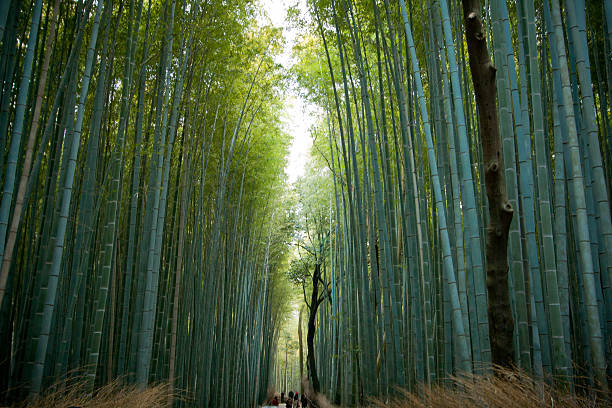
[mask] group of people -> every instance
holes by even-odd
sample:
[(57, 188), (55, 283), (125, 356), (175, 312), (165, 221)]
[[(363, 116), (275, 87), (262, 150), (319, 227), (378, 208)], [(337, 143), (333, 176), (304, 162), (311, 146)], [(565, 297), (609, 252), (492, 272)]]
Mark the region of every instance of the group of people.
[(272, 402), (272, 406), (278, 406), (283, 402), (287, 408), (305, 408), (309, 405), (306, 398), (302, 393), (301, 397), (297, 392), (290, 391), (288, 394), (288, 398), (285, 399), (285, 393), (281, 391), (280, 402), (277, 396), (275, 396)]

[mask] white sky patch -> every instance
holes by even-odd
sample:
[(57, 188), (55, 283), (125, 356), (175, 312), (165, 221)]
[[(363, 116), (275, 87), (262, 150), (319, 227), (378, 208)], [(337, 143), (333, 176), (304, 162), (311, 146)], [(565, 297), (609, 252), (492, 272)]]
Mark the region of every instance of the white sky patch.
[(293, 138), (289, 151), (288, 161), (285, 169), (289, 183), (295, 182), (298, 178), (304, 174), (306, 164), (308, 160), (311, 146), (313, 142), (309, 132), (310, 127), (315, 123), (315, 108), (302, 98), (292, 93), (288, 95), (283, 122), (285, 129)]
[[(309, 130), (311, 126), (315, 123), (317, 108), (300, 96), (296, 88), (298, 83), (291, 83), (286, 95), (285, 110), (281, 119), (284, 130), (293, 138), (289, 151), (288, 160), (285, 170), (288, 183), (293, 183), (304, 174), (306, 164), (308, 160), (312, 141)], [(290, 68), (293, 63), (292, 49), (296, 42), (300, 31), (286, 21), (287, 11), (291, 6), (297, 6), (300, 10), (302, 15), (307, 15), (306, 0), (261, 0), (262, 9), (273, 26), (282, 28), (285, 41), (284, 49), (281, 55), (277, 56), (276, 62), (281, 64), (286, 68)], [(265, 16), (260, 16), (260, 23), (265, 24), (267, 20)]]

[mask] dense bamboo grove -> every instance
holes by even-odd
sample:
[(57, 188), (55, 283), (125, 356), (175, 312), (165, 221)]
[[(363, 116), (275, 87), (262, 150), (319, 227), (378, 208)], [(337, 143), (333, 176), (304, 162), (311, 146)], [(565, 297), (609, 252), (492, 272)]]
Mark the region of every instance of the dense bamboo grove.
[(107, 0), (61, 1), (0, 1), (1, 76), (0, 153), (3, 187), (0, 214), (0, 302), (0, 401), (14, 401), (37, 393), (65, 379), (84, 379), (88, 391), (116, 379), (141, 387), (168, 380), (184, 398), (178, 405), (235, 406), (253, 405), (265, 395), (277, 333), (285, 305), (280, 269), (285, 261), (289, 234), (281, 206), (287, 138), (278, 122), (283, 76), (271, 57), (279, 51), (279, 32), (258, 25), (253, 2)]
[[(330, 303), (319, 312), (317, 328), (317, 365), (323, 393), (342, 406), (358, 404), (368, 396), (394, 394), (394, 385), (416, 391), (418, 383), (444, 384), (451, 374), (491, 372), (491, 343), (500, 332), (489, 329), (488, 303), (487, 284), (492, 266), (485, 247), (489, 214), (485, 183), (485, 163), (466, 41), (462, 2), (453, 0), (391, 1), (321, 0), (310, 3), (312, 23), (297, 52), (299, 62), (294, 69), (308, 96), (326, 110), (327, 120), (316, 131), (316, 168), (335, 198), (318, 203), (329, 213), (323, 227), (310, 220), (310, 227), (331, 238), (314, 240), (325, 247)], [(612, 360), (611, 292), (612, 250), (609, 193), (612, 181), (610, 123), (612, 2), (491, 0), (481, 10), (486, 42), (496, 71), (497, 109), (503, 156), (499, 160), (513, 214), (508, 239), (508, 282), (513, 326), (514, 364), (553, 385), (581, 392), (586, 388), (607, 390)]]
[[(310, 0), (306, 17), (293, 8), (288, 15), (303, 31), (290, 72), (275, 62), (283, 47), (282, 31), (261, 23), (258, 3), (251, 0), (1, 0), (0, 9), (0, 403), (13, 403), (52, 390), (54, 396), (73, 394), (72, 383), (81, 384), (89, 398), (109, 387), (168, 389), (172, 406), (235, 407), (258, 406), (271, 386), (282, 392), (299, 389), (299, 372), (309, 374), (308, 387), (344, 407), (397, 397), (397, 388), (420, 392), (422, 386), (452, 386), (451, 376), (460, 376), (459, 383), (488, 383), (494, 362), (511, 363), (548, 387), (592, 397), (607, 397), (612, 373), (612, 227), (610, 201), (612, 179), (612, 2), (575, 0), (421, 0)], [(281, 125), (289, 76), (323, 113), (313, 130), (314, 144), (306, 174), (289, 188), (284, 171), (290, 138)], [(491, 119), (476, 101), (465, 26), (478, 20), (494, 69), (485, 67), (496, 87), (494, 111), (499, 119), (500, 157), (486, 143)], [(508, 253), (491, 249), (494, 238), (506, 248), (502, 228), (487, 228), (505, 210)], [(494, 308), (512, 314), (500, 324), (491, 318)], [(505, 185), (491, 191), (492, 178)], [(300, 324), (286, 324), (292, 314)]]

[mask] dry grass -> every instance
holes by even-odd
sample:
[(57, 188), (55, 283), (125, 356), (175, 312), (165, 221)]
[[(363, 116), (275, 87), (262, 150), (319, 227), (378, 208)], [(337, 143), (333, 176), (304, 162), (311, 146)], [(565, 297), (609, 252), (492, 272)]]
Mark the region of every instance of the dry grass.
[(328, 399), (322, 394), (315, 394), (310, 386), (308, 378), (306, 376), (301, 379), (302, 388), (304, 389), (304, 394), (307, 398), (310, 404), (309, 406), (313, 406), (316, 408), (336, 408), (336, 406), (330, 403)]
[(266, 394), (265, 400), (265, 404), (263, 405), (271, 405), (272, 401), (277, 394), (274, 387), (272, 386), (270, 387), (268, 387)]
[(399, 389), (400, 396), (388, 402), (373, 401), (372, 407), (411, 408), (424, 408), (428, 407), (445, 408), (508, 408), (539, 407), (562, 408), (577, 408), (608, 407), (612, 406), (612, 395), (608, 392), (592, 392), (593, 396), (581, 397), (552, 387), (540, 381), (536, 381), (525, 373), (499, 369), (497, 375), (488, 377), (480, 376), (457, 377), (450, 380), (453, 385), (428, 387), (420, 387), (417, 393), (412, 393)]
[(72, 407), (87, 408), (156, 408), (167, 407), (171, 389), (168, 384), (164, 383), (149, 387), (143, 390), (139, 390), (134, 386), (126, 386), (117, 381), (113, 382), (98, 389), (93, 393), (85, 393), (86, 386), (84, 381), (75, 381), (68, 384), (59, 384), (33, 400), (13, 406), (16, 408), (68, 408)]
[[(395, 408), (504, 408), (542, 407), (557, 408), (581, 408), (612, 407), (612, 394), (592, 390), (589, 397), (577, 396), (562, 390), (556, 389), (521, 372), (502, 370), (497, 370), (497, 375), (488, 377), (480, 376), (467, 376), (452, 378), (450, 385), (429, 387), (420, 387), (417, 393), (411, 393), (404, 390), (398, 390), (399, 397), (387, 402), (372, 399), (370, 408), (390, 407)], [(85, 382), (72, 380), (71, 384), (60, 384), (34, 400), (14, 406), (14, 408), (67, 408), (72, 407), (95, 408), (157, 408), (167, 407), (171, 389), (168, 384), (164, 383), (143, 390), (139, 390), (132, 386), (125, 386), (117, 381), (98, 389), (92, 394), (85, 393)], [(319, 408), (334, 408), (321, 394), (315, 395), (311, 391), (307, 380), (303, 379), (305, 394)], [(270, 389), (268, 394), (273, 395), (274, 390)]]

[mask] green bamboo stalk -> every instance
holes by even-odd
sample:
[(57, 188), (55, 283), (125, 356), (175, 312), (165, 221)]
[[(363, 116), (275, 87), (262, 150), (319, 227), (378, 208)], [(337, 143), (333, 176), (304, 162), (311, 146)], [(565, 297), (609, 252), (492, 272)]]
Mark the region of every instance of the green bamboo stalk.
[[(25, 111), (34, 61), (34, 54), (37, 41), (42, 9), (42, 1), (38, 0), (34, 5), (34, 7), (24, 62), (16, 104), (14, 123), (4, 176), (4, 181), (2, 193), (2, 199), (0, 203), (0, 260), (3, 259), (6, 240), (6, 234), (12, 205), (18, 158), (20, 149), (22, 134), (24, 130)], [(8, 271), (2, 274), (0, 281), (0, 305), (5, 292), (5, 288)], [(3, 138), (8, 139), (7, 134)]]
[(88, 90), (101, 13), (104, 2), (100, 1), (97, 7), (88, 49), (86, 64), (81, 87), (81, 93), (77, 113), (77, 118), (68, 158), (66, 178), (62, 193), (61, 208), (57, 224), (56, 239), (51, 265), (48, 272), (49, 280), (46, 293), (43, 311), (42, 324), (36, 350), (36, 354), (32, 374), (32, 383), (29, 394), (34, 395), (41, 390), (46, 353), (50, 334), (50, 328), (55, 307), (60, 265), (63, 253), (66, 227), (72, 193), (77, 154), (79, 146), (84, 114), (85, 102)]
[(573, 110), (568, 67), (566, 61), (566, 52), (563, 37), (559, 4), (557, 0), (552, 0), (551, 8), (555, 42), (559, 60), (560, 72), (562, 84), (563, 108), (568, 130), (568, 137), (569, 149), (573, 179), (572, 187), (575, 200), (578, 231), (577, 234), (582, 277), (584, 281), (584, 299), (587, 312), (587, 320), (590, 338), (591, 355), (595, 379), (601, 387), (607, 388), (605, 373), (605, 361), (598, 306), (596, 298), (593, 265), (587, 219), (583, 172), (582, 171), (575, 119)]
[(419, 98), (419, 103), (420, 111), (426, 138), (429, 164), (438, 215), (439, 229), (441, 235), (444, 266), (444, 271), (450, 293), (453, 321), (453, 326), (456, 332), (460, 365), (460, 370), (466, 373), (472, 372), (471, 362), (469, 358), (467, 337), (463, 323), (461, 308), (452, 256), (451, 252), (445, 213), (443, 205), (440, 186), (437, 171), (436, 161), (425, 102), (416, 54), (406, 8), (405, 2), (400, 0), (403, 20), (410, 53), (410, 58), (412, 65), (412, 73), (416, 81)]

